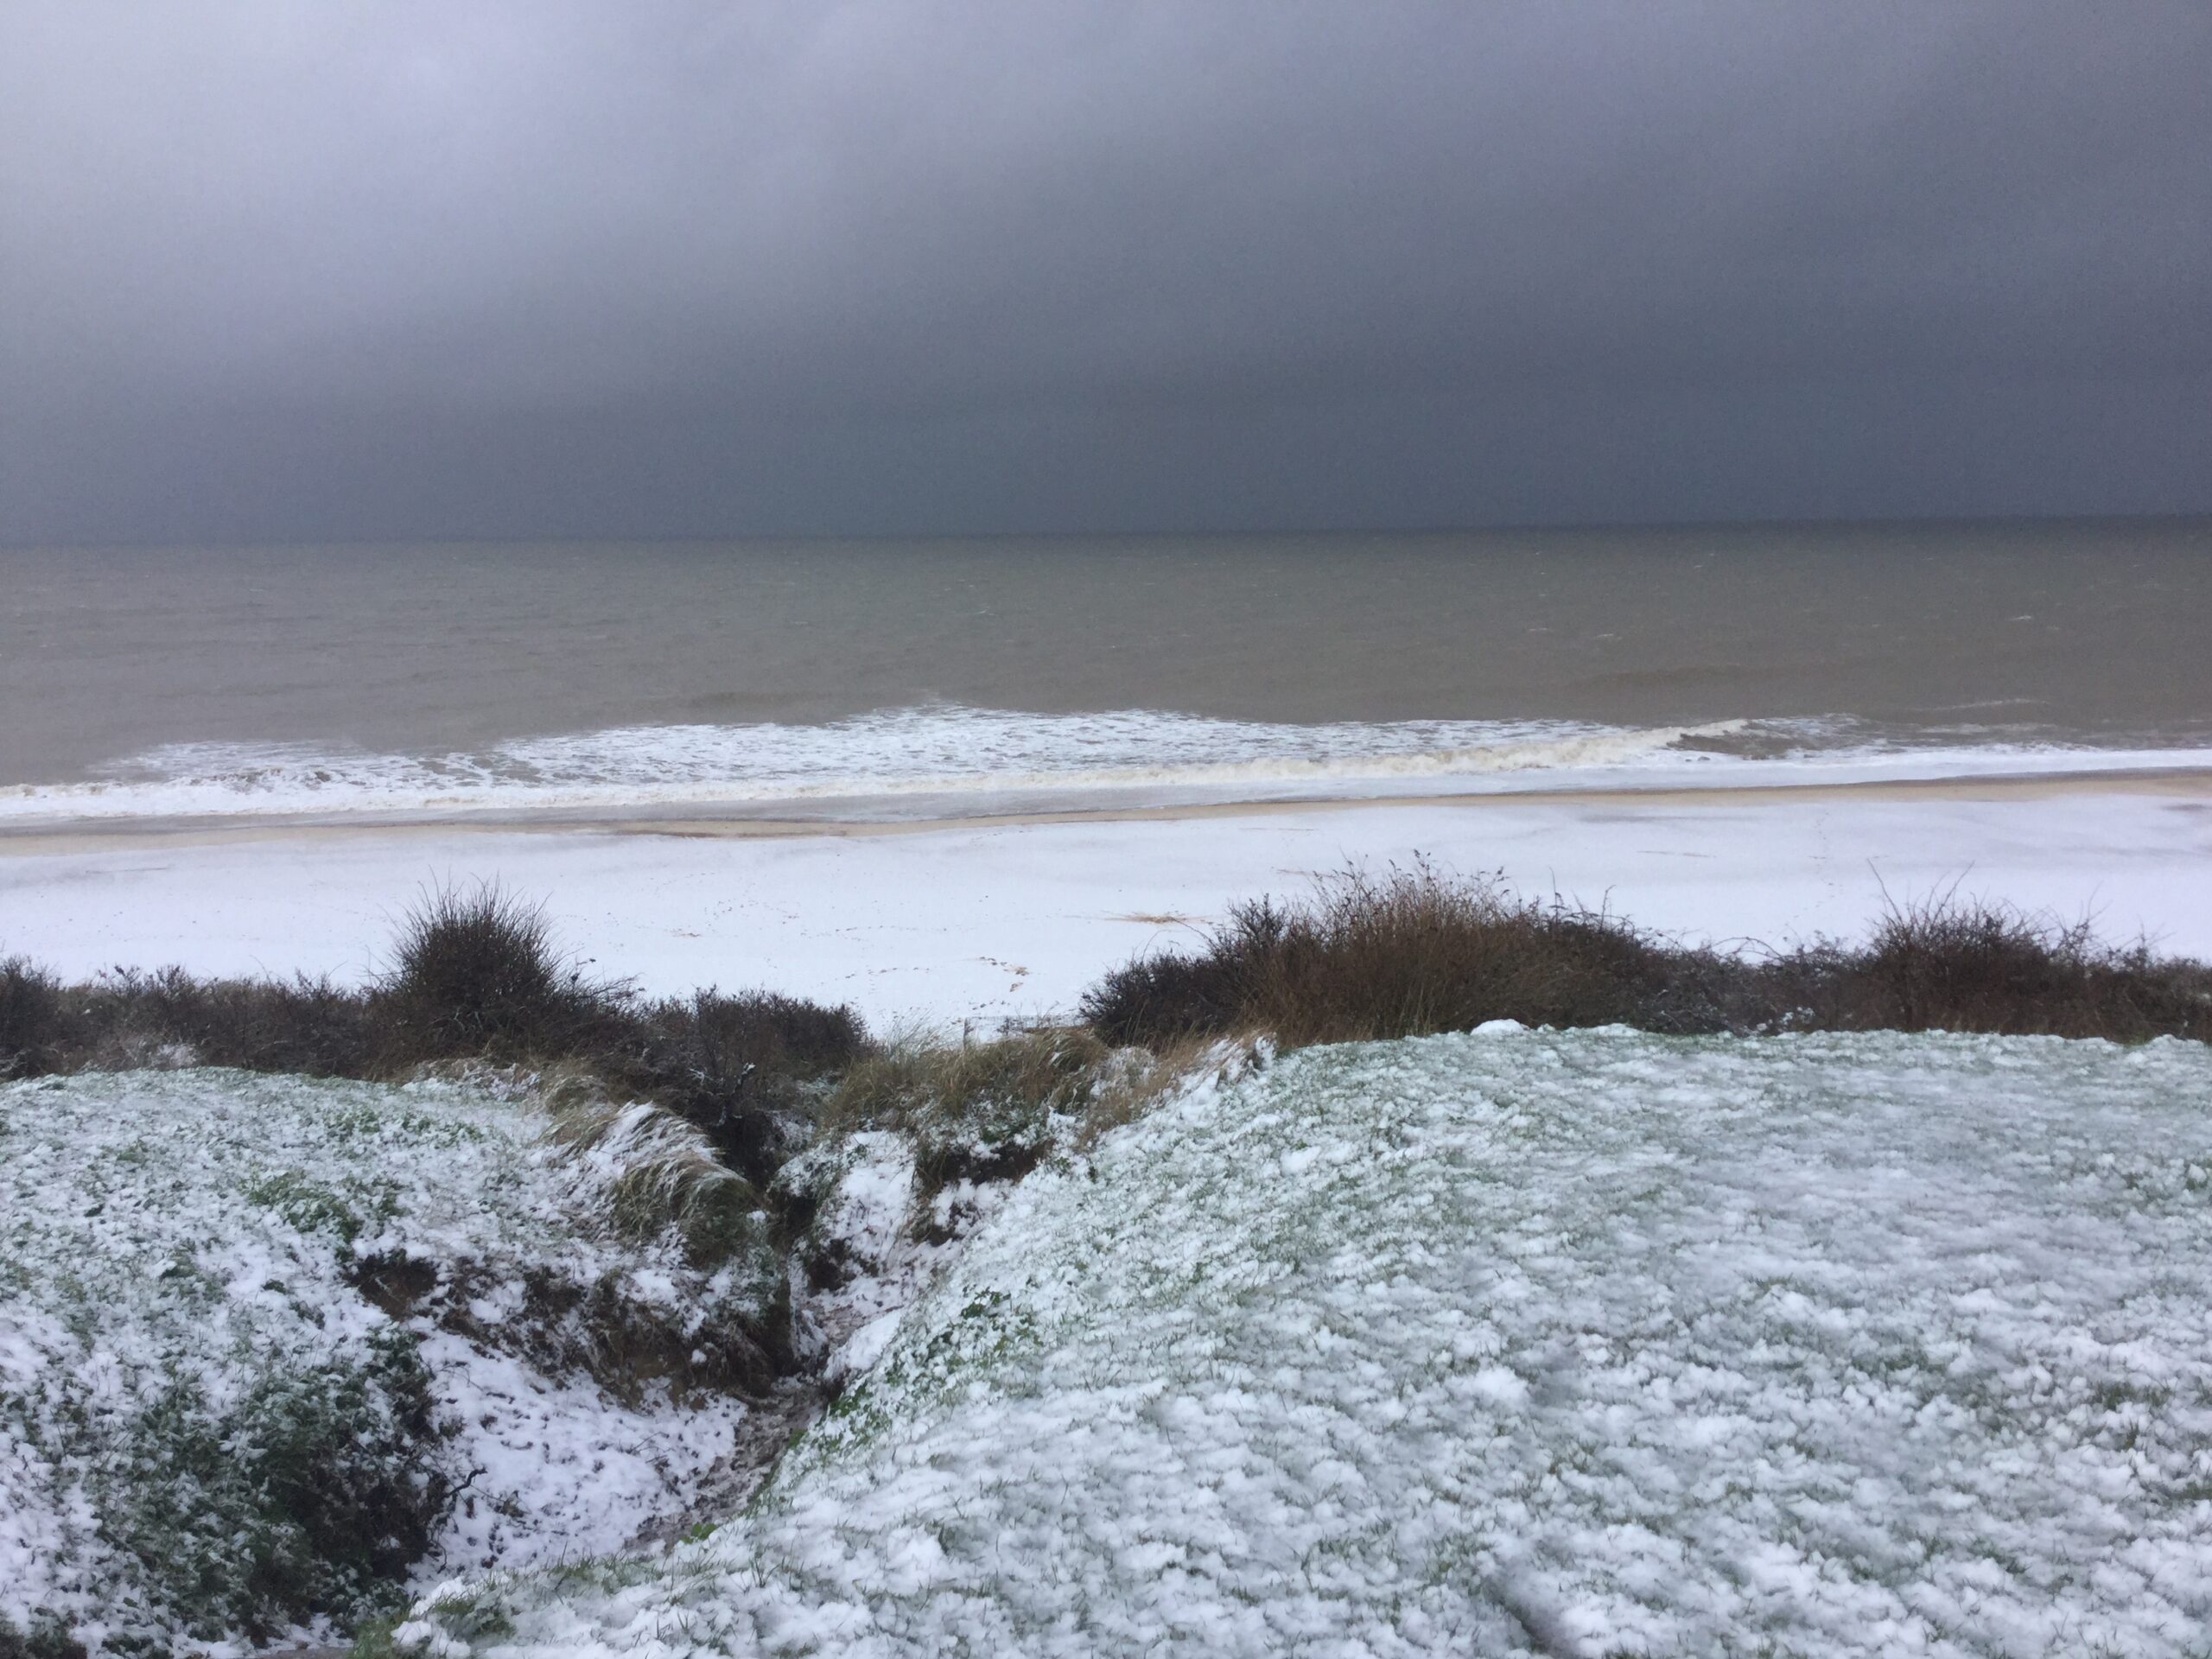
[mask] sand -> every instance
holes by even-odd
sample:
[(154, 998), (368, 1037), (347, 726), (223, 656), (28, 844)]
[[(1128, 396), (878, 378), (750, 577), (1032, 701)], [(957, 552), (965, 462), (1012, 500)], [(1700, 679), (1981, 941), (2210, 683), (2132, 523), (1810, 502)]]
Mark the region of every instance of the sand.
[(1815, 801), (2028, 802), (2092, 794), (2212, 800), (2212, 771), (2176, 769), (1738, 786), (1528, 790), (1153, 804), (1134, 803), (957, 814), (873, 816), (850, 804), (830, 802), (814, 817), (776, 817), (745, 802), (718, 809), (695, 804), (658, 813), (561, 806), (427, 812), (143, 817), (0, 824), (0, 855), (93, 852), (128, 847), (200, 846), (287, 837), (317, 842), (353, 836), (441, 836), (459, 833), (572, 833), (726, 838), (860, 837), (1043, 824), (1164, 822), (1368, 810), (1384, 807), (1490, 809), (1571, 805), (1624, 810), (1783, 804)]

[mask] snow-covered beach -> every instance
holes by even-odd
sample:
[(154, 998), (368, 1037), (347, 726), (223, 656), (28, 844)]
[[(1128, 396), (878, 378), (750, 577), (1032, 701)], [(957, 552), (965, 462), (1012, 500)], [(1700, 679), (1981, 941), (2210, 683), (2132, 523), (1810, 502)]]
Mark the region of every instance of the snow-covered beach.
[(174, 963), (203, 975), (327, 974), (353, 982), (378, 970), (396, 918), (427, 885), (491, 879), (547, 904), (559, 937), (598, 972), (657, 994), (756, 986), (853, 1006), (871, 1020), (987, 1021), (1064, 1013), (1100, 974), (1139, 951), (1185, 942), (1238, 899), (1300, 890), (1318, 874), (1421, 858), (1466, 874), (1497, 873), (1522, 891), (1604, 906), (1643, 927), (1689, 939), (1784, 945), (1821, 936), (1855, 938), (1888, 903), (1951, 887), (2182, 954), (2212, 955), (2212, 775), (2179, 766), (2157, 772), (1868, 781), (1800, 787), (1496, 792), (1445, 798), (1044, 810), (978, 819), (582, 818), (570, 812), (454, 821), (207, 819), (20, 826), (0, 837), (0, 953), (21, 953), (70, 976)]
[[(26, 1277), (1, 1321), (17, 1522), (0, 1535), (28, 1589), (0, 1610), (36, 1632), (234, 1653), (252, 1597), (194, 1603), (130, 1493), (166, 1469), (171, 1374), (196, 1377), (194, 1433), (284, 1439), (255, 1415), (385, 1351), (416, 1356), (363, 1478), (430, 1483), (396, 1642), (409, 1655), (817, 1652), (2037, 1652), (2080, 1636), (2122, 1654), (2178, 1655), (2212, 1612), (2191, 1427), (2210, 1407), (2181, 1287), (2212, 1272), (2194, 1213), (2204, 1161), (2202, 1046), (1894, 1034), (1671, 1039), (1615, 1028), (1217, 1054), (1150, 1116), (1117, 1128), (1109, 1055), (1071, 1096), (1000, 1121), (992, 1095), (837, 1117), (818, 1084), (759, 1204), (753, 1299), (791, 1339), (791, 1376), (702, 1395), (505, 1352), (486, 1266), (542, 1215), (663, 1300), (688, 1290), (676, 1245), (620, 1245), (547, 1151), (532, 1084), (512, 1096), (194, 1071), (0, 1084)], [(1850, 764), (1666, 759), (1637, 772), (1589, 760), (1471, 778), (1344, 772), (1316, 799), (1249, 779), (842, 798), (362, 800), (230, 797), (188, 817), (18, 800), (0, 823), (0, 950), (79, 982), (174, 963), (197, 977), (388, 976), (396, 927), (426, 892), (497, 889), (533, 906), (586, 976), (668, 997), (715, 985), (849, 1006), (876, 1033), (956, 1042), (1073, 1014), (1085, 991), (1135, 956), (1195, 945), (1242, 900), (1300, 894), (1336, 873), (1421, 868), (1605, 911), (1656, 937), (1747, 951), (1862, 938), (1886, 909), (1953, 893), (2178, 955), (2212, 956), (2212, 776), (2191, 753), (2089, 770), (1998, 754)], [(326, 1188), (408, 1217), (430, 1301), (392, 1301)], [(442, 1112), (499, 1168), (414, 1167)], [(341, 1616), (259, 1636), (327, 1640), (381, 1593), (366, 1580), (315, 1603)], [(261, 1550), (297, 1548), (240, 1488), (219, 1519)], [(975, 1138), (966, 1176), (925, 1175), (925, 1149)], [(473, 1243), (469, 1182), (513, 1187)], [(121, 1287), (92, 1328), (73, 1298), (110, 1278)], [(91, 1265), (72, 1276), (29, 1259), (67, 1246)], [(518, 1283), (550, 1272), (516, 1246)]]

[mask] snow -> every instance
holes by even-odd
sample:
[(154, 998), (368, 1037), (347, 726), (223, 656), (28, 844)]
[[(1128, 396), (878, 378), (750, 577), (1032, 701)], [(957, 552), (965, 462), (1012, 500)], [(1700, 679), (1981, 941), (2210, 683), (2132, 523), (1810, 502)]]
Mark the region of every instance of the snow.
[[(423, 1375), (437, 1434), (427, 1448), (394, 1433), (389, 1456), (448, 1478), (460, 1493), (417, 1572), (420, 1586), (456, 1570), (556, 1560), (619, 1548), (658, 1516), (685, 1508), (689, 1490), (732, 1444), (746, 1408), (721, 1395), (691, 1400), (678, 1413), (663, 1391), (618, 1401), (587, 1376), (550, 1370), (530, 1357), (522, 1284), (615, 1285), (625, 1300), (683, 1326), (706, 1308), (764, 1293), (728, 1267), (713, 1276), (684, 1265), (671, 1238), (639, 1243), (611, 1224), (606, 1193), (623, 1172), (605, 1142), (581, 1163), (548, 1147), (542, 1119), (522, 1105), (448, 1083), (395, 1086), (205, 1071), (47, 1077), (0, 1087), (0, 1612), (22, 1625), (40, 1608), (60, 1615), (93, 1640), (175, 1638), (184, 1627), (214, 1648), (244, 1590), (221, 1534), (259, 1521), (178, 1484), (182, 1522), (148, 1521), (149, 1483), (189, 1482), (181, 1434), (221, 1433), (238, 1444), (264, 1432), (257, 1402), (366, 1378), (371, 1404)], [(356, 1285), (364, 1262), (401, 1259), (435, 1264), (442, 1278), (477, 1287), (467, 1307), (492, 1334), (474, 1342), (423, 1313), (395, 1319)], [(203, 1610), (172, 1568), (194, 1551), (210, 1554), (219, 1605)], [(365, 1407), (364, 1434), (385, 1421)]]
[(839, 1380), (868, 1371), (884, 1354), (903, 1317), (904, 1308), (896, 1308), (862, 1325), (836, 1352), (827, 1375)]
[[(907, 1309), (959, 1253), (974, 1226), (1003, 1201), (1005, 1188), (961, 1184), (968, 1201), (955, 1217), (942, 1192), (931, 1205), (919, 1206), (914, 1141), (908, 1135), (885, 1130), (863, 1130), (823, 1138), (788, 1162), (773, 1183), (781, 1193), (814, 1197), (815, 1216), (791, 1255), (791, 1287), (794, 1327), (798, 1339), (826, 1355), (821, 1380), (834, 1389), (874, 1364)], [(926, 1220), (941, 1224), (932, 1230), (916, 1227)]]
[(1625, 1032), (1501, 1032), (1300, 1052), (1232, 1084), (1206, 1083), (1023, 1182), (742, 1516), (672, 1554), (456, 1584), (418, 1605), (397, 1638), (423, 1655), (938, 1654), (2201, 1654), (2212, 1606), (2212, 1061), (2203, 1046), (1887, 1034), (1673, 1040)]
[(1605, 903), (1643, 925), (1698, 938), (1775, 942), (1862, 931), (1890, 894), (1921, 895), (1948, 884), (2070, 918), (2092, 913), (2113, 938), (2145, 931), (2170, 950), (2212, 956), (2212, 804), (2190, 796), (2090, 792), (2003, 799), (1853, 798), (1433, 804), (1287, 810), (1154, 820), (1056, 822), (757, 837), (435, 830), (299, 833), (209, 842), (182, 836), (81, 839), (63, 851), (0, 838), (0, 953), (22, 953), (70, 976), (174, 962), (203, 974), (325, 973), (356, 980), (384, 965), (396, 921), (428, 882), (493, 877), (548, 902), (560, 937), (601, 972), (667, 994), (757, 985), (855, 1007), (880, 1029), (907, 1016), (950, 1022), (1065, 1011), (1101, 974), (1139, 951), (1186, 943), (1234, 899), (1300, 889), (1315, 873), (1425, 855), (1465, 872), (1499, 871), (1524, 890)]

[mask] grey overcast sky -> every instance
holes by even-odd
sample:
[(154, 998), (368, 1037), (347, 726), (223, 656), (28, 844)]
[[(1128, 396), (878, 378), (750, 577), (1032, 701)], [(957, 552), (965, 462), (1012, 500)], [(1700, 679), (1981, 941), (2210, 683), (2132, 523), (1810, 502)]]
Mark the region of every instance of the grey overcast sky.
[(2212, 509), (2212, 9), (2200, 0), (1452, 3), (719, 3), (542, 0), (5, 0), (0, 6), (0, 541), (1144, 531)]

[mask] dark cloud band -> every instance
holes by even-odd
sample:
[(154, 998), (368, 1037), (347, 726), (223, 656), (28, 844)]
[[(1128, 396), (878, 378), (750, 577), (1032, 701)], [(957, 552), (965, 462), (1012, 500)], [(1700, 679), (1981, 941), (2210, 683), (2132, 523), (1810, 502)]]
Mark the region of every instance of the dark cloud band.
[(188, 3), (162, 8), (28, 0), (0, 19), (0, 537), (25, 538), (1076, 529), (1765, 513), (2211, 507), (2212, 437), (2183, 416), (2212, 386), (2212, 20), (2195, 5), (931, 6)]

